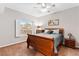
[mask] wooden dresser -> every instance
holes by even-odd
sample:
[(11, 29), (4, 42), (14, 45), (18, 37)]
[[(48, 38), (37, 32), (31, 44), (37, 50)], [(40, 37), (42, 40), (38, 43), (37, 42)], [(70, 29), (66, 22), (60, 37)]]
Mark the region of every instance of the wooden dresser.
[(75, 48), (75, 40), (73, 39), (65, 38), (65, 46), (72, 48)]

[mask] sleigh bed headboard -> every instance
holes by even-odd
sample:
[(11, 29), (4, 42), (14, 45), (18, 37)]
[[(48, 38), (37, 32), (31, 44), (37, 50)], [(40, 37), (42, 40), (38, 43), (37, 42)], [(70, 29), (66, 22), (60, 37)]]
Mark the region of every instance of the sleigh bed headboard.
[(45, 28), (44, 32), (46, 30), (52, 31), (56, 30), (60, 30), (57, 32), (64, 35), (64, 28)]

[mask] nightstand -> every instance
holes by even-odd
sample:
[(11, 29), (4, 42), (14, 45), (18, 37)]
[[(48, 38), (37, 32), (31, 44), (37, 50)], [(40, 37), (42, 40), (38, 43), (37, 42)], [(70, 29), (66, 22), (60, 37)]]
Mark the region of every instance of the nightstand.
[(75, 48), (75, 40), (73, 39), (65, 38), (65, 46), (72, 48)]

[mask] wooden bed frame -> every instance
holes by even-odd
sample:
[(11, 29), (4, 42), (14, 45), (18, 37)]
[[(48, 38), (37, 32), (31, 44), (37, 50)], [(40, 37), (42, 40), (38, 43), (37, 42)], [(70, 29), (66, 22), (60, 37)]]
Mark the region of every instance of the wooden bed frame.
[[(35, 49), (43, 54), (47, 56), (52, 56), (56, 54), (54, 53), (54, 38), (51, 39), (51, 38), (41, 37), (41, 36), (37, 36), (37, 35), (31, 35), (31, 34), (28, 34), (28, 39), (27, 39), (27, 48), (29, 48), (29, 46), (31, 46), (34, 47), (34, 49)], [(59, 28), (59, 33), (61, 33), (64, 36), (64, 29), (63, 28)], [(60, 45), (58, 46), (58, 49)], [(61, 44), (61, 43), (60, 43)]]

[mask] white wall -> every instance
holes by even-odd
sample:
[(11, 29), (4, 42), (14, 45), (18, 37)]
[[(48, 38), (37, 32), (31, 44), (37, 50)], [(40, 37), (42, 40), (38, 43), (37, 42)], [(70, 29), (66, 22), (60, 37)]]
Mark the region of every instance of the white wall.
[(12, 10), (7, 8), (6, 7), (4, 13), (1, 13), (0, 16), (0, 47), (6, 46), (12, 44), (20, 42), (22, 42), (26, 41), (27, 38), (23, 37), (17, 38), (15, 36), (15, 20), (21, 18), (34, 19), (34, 17), (28, 15), (23, 13), (21, 13), (17, 11)]
[(70, 32), (71, 33), (75, 36), (75, 38), (79, 43), (79, 26), (78, 28), (79, 24), (79, 7), (74, 7), (76, 8), (70, 8), (72, 9), (65, 10), (59, 13), (54, 14), (54, 16), (59, 18), (60, 20), (60, 26), (63, 26), (65, 30), (65, 34)]
[(78, 43), (77, 45), (78, 42), (79, 43), (79, 6), (74, 8), (73, 8), (63, 11), (59, 13), (54, 14), (54, 16), (59, 18), (60, 20), (60, 26), (63, 26), (65, 30), (65, 35), (66, 37), (67, 33), (70, 33), (68, 32), (72, 33), (76, 40), (76, 45), (76, 46), (79, 45)]

